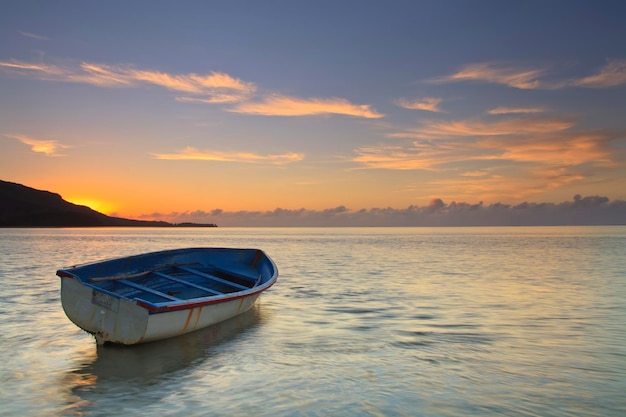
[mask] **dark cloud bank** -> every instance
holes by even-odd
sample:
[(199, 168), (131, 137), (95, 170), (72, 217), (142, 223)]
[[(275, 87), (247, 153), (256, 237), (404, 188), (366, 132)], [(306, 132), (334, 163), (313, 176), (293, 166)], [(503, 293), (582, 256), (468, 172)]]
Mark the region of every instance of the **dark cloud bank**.
[(626, 225), (626, 201), (618, 200), (611, 201), (606, 197), (598, 196), (582, 197), (576, 194), (572, 201), (557, 203), (525, 203), (514, 205), (498, 203), (487, 205), (482, 203), (474, 204), (452, 202), (448, 204), (439, 199), (435, 199), (427, 206), (410, 206), (404, 209), (384, 208), (363, 209), (355, 211), (342, 206), (319, 211), (303, 209), (292, 210), (278, 208), (271, 211), (243, 211), (229, 212), (218, 209), (207, 212), (202, 210), (165, 214), (156, 212), (141, 218), (160, 219), (175, 223), (193, 222), (198, 223), (213, 223), (223, 227), (359, 227), (452, 226), (534, 226), (557, 225)]

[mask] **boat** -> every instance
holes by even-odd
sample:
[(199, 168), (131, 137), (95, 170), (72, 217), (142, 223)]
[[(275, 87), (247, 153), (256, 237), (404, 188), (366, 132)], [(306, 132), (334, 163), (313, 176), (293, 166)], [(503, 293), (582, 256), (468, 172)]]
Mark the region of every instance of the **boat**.
[(98, 344), (112, 343), (130, 345), (164, 339), (191, 332), (226, 320), (249, 310), (262, 292), (271, 287), (277, 280), (278, 270), (272, 259), (260, 249), (218, 248), (183, 248), (148, 253), (99, 261), (61, 269), (56, 272), (61, 280), (61, 303), (67, 317), (80, 328), (94, 335)]

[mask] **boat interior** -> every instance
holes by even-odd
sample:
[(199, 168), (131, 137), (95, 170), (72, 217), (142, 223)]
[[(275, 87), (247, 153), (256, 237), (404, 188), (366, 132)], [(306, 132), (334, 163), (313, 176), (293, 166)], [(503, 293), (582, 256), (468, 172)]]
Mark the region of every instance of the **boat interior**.
[(101, 289), (128, 299), (139, 299), (153, 303), (162, 303), (182, 301), (222, 295), (247, 290), (255, 287), (261, 282), (262, 276), (255, 277), (245, 274), (223, 269), (212, 265), (207, 266), (196, 264), (194, 265), (174, 265), (147, 273), (101, 279), (91, 283)]

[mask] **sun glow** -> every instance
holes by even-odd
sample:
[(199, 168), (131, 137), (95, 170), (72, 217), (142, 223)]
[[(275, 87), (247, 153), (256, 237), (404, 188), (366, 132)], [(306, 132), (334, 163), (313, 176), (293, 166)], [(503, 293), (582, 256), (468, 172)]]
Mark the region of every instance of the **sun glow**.
[(114, 204), (109, 202), (104, 201), (86, 197), (77, 197), (73, 198), (66, 198), (66, 201), (78, 205), (86, 206), (92, 209), (101, 213), (109, 215), (115, 212), (116, 208)]

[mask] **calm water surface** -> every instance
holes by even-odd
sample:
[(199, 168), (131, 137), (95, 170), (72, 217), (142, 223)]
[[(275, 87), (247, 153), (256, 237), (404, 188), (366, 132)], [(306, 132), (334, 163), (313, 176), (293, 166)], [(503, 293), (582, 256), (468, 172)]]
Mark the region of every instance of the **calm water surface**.
[[(110, 415), (217, 416), (626, 416), (626, 227), (534, 228), (520, 228), (158, 229), (0, 229), (0, 414), (10, 416), (106, 416)], [(228, 322), (174, 339), (131, 347), (97, 347), (92, 337), (71, 324), (60, 308), (57, 268), (104, 258), (188, 246), (259, 247), (276, 261), (280, 271), (279, 282), (262, 296), (253, 310)]]

